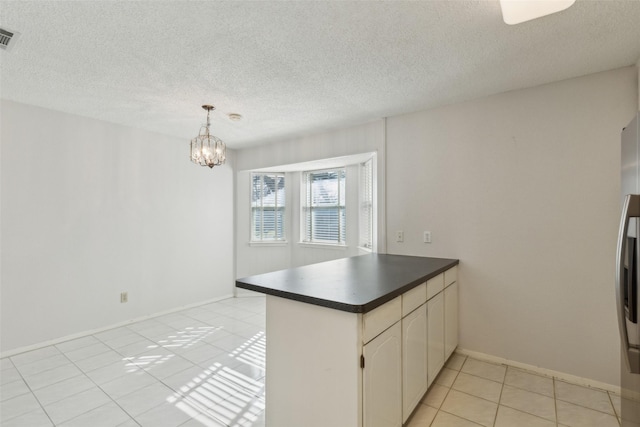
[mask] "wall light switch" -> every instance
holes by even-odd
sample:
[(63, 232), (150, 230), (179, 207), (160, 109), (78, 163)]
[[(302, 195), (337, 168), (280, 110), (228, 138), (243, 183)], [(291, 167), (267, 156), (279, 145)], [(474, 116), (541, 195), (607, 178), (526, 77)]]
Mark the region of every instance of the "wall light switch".
[(396, 234), (396, 242), (403, 242), (404, 238), (404, 234), (403, 231), (397, 231)]
[(123, 303), (127, 303), (128, 301), (128, 293), (126, 292), (122, 292), (120, 295), (120, 302)]
[(423, 238), (423, 242), (426, 243), (431, 243), (431, 232), (429, 231), (424, 231)]

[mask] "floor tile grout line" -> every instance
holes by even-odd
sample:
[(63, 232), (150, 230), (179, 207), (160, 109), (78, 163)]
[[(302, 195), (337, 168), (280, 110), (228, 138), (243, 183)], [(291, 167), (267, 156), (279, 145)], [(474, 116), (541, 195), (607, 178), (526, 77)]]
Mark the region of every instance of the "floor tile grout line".
[[(57, 366), (39, 371), (34, 373), (30, 375), (25, 375), (21, 372), (20, 372), (20, 367), (16, 366), (13, 368), (19, 372), (21, 376), (31, 377), (32, 376), (39, 375), (46, 372), (59, 368), (64, 365), (60, 365), (62, 366)], [(43, 361), (52, 357), (55, 357), (60, 355), (64, 355), (67, 360), (69, 360), (64, 353), (60, 352), (62, 353), (58, 354), (44, 358), (28, 363), (29, 365), (33, 363), (38, 363)]]
[[(56, 349), (69, 363), (71, 365), (75, 366), (84, 376), (107, 396), (111, 402), (113, 402), (119, 407), (137, 423), (133, 417), (123, 408), (109, 395), (103, 390), (101, 386), (97, 383), (90, 377), (88, 377), (87, 373), (102, 367), (96, 367), (95, 369), (87, 370), (83, 369), (76, 363), (89, 358), (99, 355), (99, 354), (89, 356), (85, 358), (75, 361), (70, 359), (66, 353), (54, 345), (50, 346)], [(26, 381), (23, 375), (18, 368), (13, 362), (9, 356), (8, 359), (10, 363), (9, 368), (15, 369), (23, 382), (27, 387), (29, 391), (38, 403), (40, 407), (48, 418), (53, 422), (50, 417), (48, 413), (44, 407), (41, 402), (36, 396), (31, 387)], [(92, 334), (93, 335), (86, 335), (85, 337), (91, 336), (94, 339), (99, 343), (102, 343), (110, 349), (118, 353), (125, 358), (127, 356), (120, 353), (113, 347), (101, 339)], [(166, 386), (171, 390), (175, 391), (174, 388), (170, 387), (159, 378), (151, 374), (155, 379)], [(65, 379), (60, 381), (55, 382), (46, 386), (47, 387), (67, 380), (81, 375), (80, 374)], [(63, 421), (67, 422), (73, 419), (81, 416), (95, 409), (97, 409), (93, 408), (68, 420)], [(55, 403), (65, 399), (76, 395), (86, 390), (78, 392), (64, 398), (51, 403)], [(76, 348), (69, 350), (69, 352), (87, 347), (95, 344), (87, 344), (89, 345)], [(143, 338), (148, 339), (148, 338), (143, 336), (136, 331), (131, 329), (128, 329), (133, 333), (143, 337)], [(242, 323), (246, 323), (248, 327), (253, 325), (260, 327), (262, 326), (242, 321)], [(168, 350), (171, 353), (178, 356), (175, 352)], [(190, 361), (189, 362), (196, 366), (198, 365)], [(253, 397), (258, 398), (258, 395), (253, 395)], [(239, 337), (246, 340), (246, 337)], [(96, 408), (98, 408), (105, 405), (101, 405)], [(213, 344), (212, 347), (217, 348)], [(36, 361), (29, 363), (36, 363), (37, 359)], [(227, 352), (226, 349), (222, 351)], [(106, 405), (110, 403), (110, 402), (104, 404)], [(196, 318), (195, 321), (199, 321)], [(40, 360), (46, 359), (46, 357), (42, 359)], [(176, 373), (184, 371), (182, 370)], [(53, 355), (52, 357), (57, 355)], [(25, 414), (21, 414), (20, 416)]]
[[(187, 367), (162, 379), (154, 375), (150, 372), (143, 369), (137, 368), (141, 371), (150, 376), (154, 378), (154, 380), (171, 390), (173, 395), (183, 396), (183, 394), (180, 390), (176, 390), (175, 387), (171, 386), (163, 381), (165, 379), (169, 377), (183, 372), (192, 367)], [(117, 405), (135, 422), (139, 425), (139, 424), (136, 418), (161, 406), (165, 404), (166, 400), (139, 414), (135, 416), (135, 417), (119, 404), (116, 399), (112, 398), (109, 394), (105, 392), (113, 402)], [(125, 397), (131, 394), (139, 391), (149, 386), (146, 386), (121, 396), (118, 399)], [(185, 421), (185, 423), (190, 421), (194, 417), (190, 417), (190, 419)], [(172, 352), (174, 355), (178, 356), (178, 355)], [(199, 365), (194, 364), (195, 367)], [(98, 384), (98, 387), (102, 388)]]
[[(134, 419), (132, 415), (119, 405), (120, 404), (107, 393), (105, 392), (103, 388), (90, 377), (86, 373), (102, 368), (97, 366), (97, 368), (85, 371), (85, 370), (81, 368), (72, 360), (66, 355), (66, 353), (57, 348), (56, 349), (73, 365), (90, 381), (107, 396), (113, 402), (125, 413), (131, 418)], [(166, 384), (159, 378), (144, 369), (136, 368), (136, 370), (140, 370), (146, 373), (151, 375), (154, 379), (166, 386), (175, 392), (179, 392)], [(23, 378), (23, 380), (27, 386), (30, 390), (33, 396), (34, 396), (49, 419), (53, 422), (44, 406), (33, 392), (30, 387)], [(49, 404), (57, 403), (65, 399), (75, 396), (79, 394), (88, 391), (86, 390), (82, 390), (78, 392), (70, 395)], [(97, 408), (93, 408), (91, 409), (63, 422), (67, 422), (73, 420), (71, 419), (77, 418)], [(94, 335), (88, 335), (101, 342), (111, 349), (117, 352), (117, 350), (105, 343)], [(75, 375), (75, 376), (67, 378), (63, 380), (50, 384), (53, 385), (65, 381), (71, 378), (74, 378), (81, 375)], [(89, 358), (94, 356), (89, 356), (89, 357), (77, 360), (78, 362)], [(19, 371), (16, 366), (16, 369), (22, 378), (22, 374)], [(186, 369), (176, 372), (177, 374), (189, 368), (184, 368)], [(106, 404), (97, 407), (101, 407), (109, 403), (104, 403)], [(179, 356), (173, 352), (170, 352), (177, 356)], [(45, 358), (40, 360), (47, 359)], [(159, 406), (164, 403), (161, 403)]]
[[(494, 402), (472, 394), (459, 390), (455, 389), (452, 384), (449, 390), (455, 390), (461, 393), (474, 397), (484, 400), (489, 402), (496, 403), (496, 413), (494, 417), (493, 425), (495, 426), (497, 419), (497, 414), (500, 406), (505, 406), (515, 410), (535, 417), (545, 421), (551, 421), (551, 420), (538, 416), (538, 415), (527, 412), (520, 409), (512, 408), (508, 406), (501, 403), (502, 399), (502, 393), (506, 384), (503, 379), (500, 395), (498, 402)], [(438, 409), (438, 412), (441, 411), (461, 418), (474, 423), (476, 422), (455, 414), (451, 414), (445, 410), (441, 409), (442, 403)], [(506, 379), (506, 374), (508, 370), (511, 366), (509, 365), (502, 365), (506, 367), (505, 372), (505, 381)], [(499, 383), (499, 382), (482, 377), (475, 376), (479, 378), (494, 382)], [(553, 421), (557, 426), (558, 424), (557, 419), (557, 415), (554, 414), (556, 419), (557, 420)], [(458, 372), (458, 376), (462, 371), (463, 365)], [(545, 397), (549, 397), (550, 396), (539, 394), (541, 393), (535, 393)], [(531, 391), (524, 389), (520, 389), (526, 391)], [(555, 406), (555, 397), (554, 399), (554, 408)], [(446, 394), (445, 399), (448, 394)], [(444, 404), (444, 398), (443, 401)], [(466, 363), (466, 358), (465, 361)], [(438, 384), (441, 385), (443, 384)]]
[[(192, 400), (189, 396), (184, 394), (181, 390), (177, 390), (172, 386), (166, 383), (161, 378), (154, 377), (159, 382), (166, 386), (176, 394), (183, 398), (183, 400), (186, 399)], [(236, 387), (237, 394), (242, 393), (249, 394), (253, 398), (259, 398), (260, 396), (256, 394), (250, 392), (250, 390), (242, 389), (244, 390), (238, 390)], [(150, 411), (159, 407), (165, 403), (163, 402), (136, 416), (138, 417)], [(215, 414), (208, 414), (204, 416), (210, 416), (215, 420), (227, 425), (224, 423), (219, 418), (215, 417)], [(235, 394), (228, 397), (220, 402), (221, 403), (225, 402), (232, 398)], [(186, 368), (172, 375), (178, 374), (183, 372), (191, 368)], [(185, 424), (195, 417), (191, 416), (189, 420), (187, 420), (183, 423), (179, 425)], [(228, 385), (233, 386), (232, 383)], [(193, 366), (199, 366), (198, 364)]]
[(497, 422), (498, 411), (499, 411), (502, 399), (502, 395), (504, 390), (505, 383), (507, 371), (508, 371), (508, 366), (506, 370), (505, 368), (505, 375), (502, 382), (501, 387), (500, 393), (498, 398), (498, 402), (494, 418), (493, 426), (495, 427), (495, 426)]
[[(133, 419), (130, 414), (115, 401), (108, 393), (104, 391), (101, 386), (90, 377), (86, 373), (94, 370), (86, 371), (81, 368), (73, 361), (67, 357), (68, 360), (90, 381), (103, 393), (113, 402), (128, 415)], [(103, 406), (107, 405), (109, 403), (104, 403), (104, 404), (88, 410), (76, 416), (62, 422), (65, 423), (81, 416)], [(68, 398), (75, 396), (79, 394), (87, 391), (88, 390), (83, 390), (79, 392), (71, 395), (52, 403), (56, 403)], [(94, 335), (90, 335), (94, 338), (100, 340)], [(47, 414), (49, 416), (48, 412), (43, 408)], [(57, 424), (53, 423), (54, 427)], [(93, 370), (100, 369), (101, 368), (97, 368)]]
[(483, 379), (484, 380), (493, 382), (499, 384), (503, 384), (504, 382), (503, 380), (502, 382), (491, 379), (477, 375), (467, 372), (458, 371), (461, 373), (471, 376), (475, 378)]
[(591, 390), (606, 393), (610, 393), (617, 394), (607, 389), (597, 387), (590, 385), (586, 385), (572, 382), (568, 380), (554, 376), (552, 377), (558, 382), (570, 385), (588, 389)]
[[(447, 391), (445, 395), (439, 405), (435, 416), (431, 423), (432, 425), (435, 420), (440, 412), (441, 411), (447, 413), (449, 413), (441, 409), (449, 394), (452, 388), (453, 384), (449, 387), (447, 387)], [(456, 379), (462, 370), (462, 369), (468, 358), (467, 356), (464, 356), (464, 359), (456, 376)], [(446, 367), (446, 363), (445, 361), (445, 365)]]
[(549, 398), (554, 398), (554, 397), (547, 394), (541, 393), (525, 388), (524, 387), (511, 384), (504, 383), (506, 386), (531, 393), (541, 396)]
[[(157, 381), (173, 391), (173, 394), (176, 394), (185, 398), (188, 398), (188, 396), (185, 396), (183, 392), (179, 390), (177, 390), (172, 386), (163, 381), (170, 376), (176, 375), (185, 371), (195, 366), (201, 366), (190, 361), (189, 362), (194, 366), (185, 368), (168, 376), (164, 378), (160, 378), (153, 374), (151, 370), (147, 371), (148, 370), (140, 369), (150, 375)], [(258, 395), (252, 393), (248, 389), (239, 390), (235, 389), (240, 393), (242, 392), (251, 393), (251, 398), (252, 397), (258, 397)], [(165, 403), (165, 401), (144, 412), (145, 413), (157, 408)], [(178, 354), (171, 350), (166, 350), (173, 354), (177, 357), (181, 357)], [(212, 344), (209, 344), (216, 349), (220, 349)], [(225, 349), (221, 349), (224, 353), (228, 353)], [(129, 415), (135, 420), (135, 417), (131, 416), (128, 412), (124, 411)], [(233, 396), (231, 396), (224, 400), (224, 401), (228, 400)], [(220, 421), (219, 419), (214, 416), (215, 420)], [(195, 321), (199, 321), (198, 319), (194, 319)], [(241, 338), (246, 340), (246, 338), (242, 337)], [(188, 419), (185, 423), (190, 421)], [(260, 381), (258, 380), (254, 379), (256, 381)], [(143, 414), (139, 414), (139, 416)], [(201, 368), (204, 369), (206, 368)], [(140, 390), (135, 390), (138, 391)]]
[[(499, 402), (492, 401), (483, 397), (478, 396), (470, 393), (449, 387), (449, 391), (453, 390), (454, 391), (458, 393), (464, 394), (464, 395), (472, 397), (483, 400), (483, 401), (498, 405), (499, 405)], [(464, 418), (459, 415), (455, 415), (462, 418)], [(444, 397), (448, 396), (449, 393)], [(444, 399), (443, 402), (444, 404)]]
[[(22, 380), (28, 389), (32, 396), (36, 401), (40, 407), (42, 411), (49, 420), (54, 427), (55, 425), (53, 420), (43, 405), (40, 400), (34, 392), (31, 386), (26, 380), (15, 364), (11, 361)], [(27, 413), (19, 415), (22, 416), (35, 411), (34, 410)], [(17, 418), (19, 417), (13, 417), (5, 421)]]
[(618, 415), (618, 411), (617, 411), (612, 398), (612, 393), (608, 391), (607, 390), (607, 394), (609, 398), (609, 401), (613, 409), (614, 414), (620, 426), (621, 422)]
[(556, 402), (558, 401), (576, 406), (603, 414), (616, 417), (617, 419), (617, 414), (609, 396), (607, 391), (604, 391), (612, 407), (613, 413), (606, 412), (601, 410), (578, 403), (563, 399), (556, 396), (555, 390), (555, 386), (556, 380), (560, 382), (585, 388), (592, 390), (603, 391), (603, 390), (593, 388), (567, 382), (566, 381), (558, 380), (554, 376), (554, 399)]
[[(99, 334), (116, 329), (122, 328), (126, 328), (137, 334), (138, 332), (129, 328), (132, 325), (152, 320), (168, 315), (178, 313), (185, 310), (202, 307), (208, 305), (220, 303), (225, 300), (219, 300), (221, 301), (207, 302), (203, 303), (203, 304), (177, 311), (171, 313), (159, 314), (155, 316), (107, 329), (99, 332)], [(37, 351), (47, 347), (54, 347), (59, 353), (63, 353), (57, 346), (57, 345), (91, 336), (106, 344), (105, 342), (96, 337), (94, 333), (87, 332), (85, 335), (48, 345), (46, 345), (36, 348), (23, 351), (19, 353), (13, 354), (10, 356), (3, 357), (2, 359), (10, 359), (13, 357)], [(256, 315), (265, 315), (265, 312), (254, 312), (251, 310), (247, 310), (252, 312)], [(226, 306), (231, 307), (235, 307), (235, 304), (223, 304)], [(264, 298), (257, 295), (257, 297), (246, 297), (249, 298)], [(13, 367), (16, 368), (18, 367), (12, 362)], [(226, 299), (232, 299), (237, 297), (231, 297)], [(83, 348), (89, 346), (84, 346), (77, 349)]]
[[(135, 419), (132, 414), (129, 413), (126, 409), (121, 406), (119, 402), (106, 392), (102, 387), (102, 386), (97, 383), (91, 378), (89, 376), (89, 378), (106, 396), (126, 414), (137, 424), (140, 425)], [(107, 405), (108, 403), (105, 404), (100, 406), (101, 407)], [(127, 393), (126, 395), (130, 394), (132, 393)], [(91, 411), (88, 411), (84, 413), (87, 413)], [(97, 408), (92, 409), (93, 410)], [(109, 382), (105, 383), (106, 384)], [(78, 417), (80, 416), (79, 414)], [(119, 423), (122, 424), (124, 423)]]
[[(68, 343), (74, 341), (83, 339), (89, 337), (94, 337), (94, 339), (98, 339), (92, 334), (82, 336), (62, 342), (51, 345), (55, 347), (62, 353), (65, 353), (65, 351), (59, 348), (58, 346), (62, 344)], [(92, 344), (85, 345), (75, 348), (71, 349), (67, 351), (66, 352), (69, 352), (86, 348), (96, 343), (92, 343)]]
[[(67, 357), (68, 360), (73, 364), (92, 382), (114, 403), (125, 413), (132, 419), (137, 423), (137, 421), (135, 421), (135, 417), (124, 408), (114, 399), (97, 383), (91, 378), (86, 373), (101, 368), (97, 368), (86, 372)], [(154, 379), (168, 388), (173, 391), (173, 395), (174, 394), (182, 395), (182, 393), (169, 385), (162, 381), (162, 379), (154, 375), (149, 371), (139, 368), (135, 369), (145, 372), (147, 374), (151, 375)], [(89, 410), (77, 415), (77, 416), (63, 422), (67, 422), (79, 417), (98, 408), (109, 404), (109, 402)], [(156, 408), (164, 404), (166, 402), (163, 402), (138, 415), (139, 416)], [(87, 390), (84, 390), (69, 396), (65, 397), (65, 399), (77, 395)], [(170, 376), (176, 374), (183, 372), (190, 367), (184, 369), (170, 375)], [(121, 398), (128, 395), (140, 390), (136, 390), (119, 397)], [(178, 357), (180, 356), (174, 352), (170, 350), (166, 350)], [(113, 349), (113, 350), (117, 352), (117, 350), (104, 343), (109, 347)], [(100, 340), (96, 336), (91, 335), (96, 339)], [(199, 365), (193, 364), (195, 367)], [(46, 414), (46, 409), (43, 408)], [(123, 357), (127, 357), (124, 354)]]
[(525, 411), (525, 410), (513, 407), (506, 404), (501, 403), (497, 406), (507, 408), (533, 417), (544, 421), (553, 423), (557, 425), (557, 421), (553, 421), (547, 418)]
[[(49, 384), (46, 387), (57, 384), (59, 383), (82, 375), (86, 378), (105, 394), (109, 399), (110, 401), (115, 403), (119, 407), (137, 424), (138, 424), (134, 417), (121, 407), (116, 400), (112, 398), (109, 394), (105, 392), (99, 384), (86, 374), (86, 373), (102, 368), (97, 366), (95, 369), (88, 370), (86, 371), (78, 366), (76, 362), (81, 362), (79, 361), (85, 360), (91, 357), (98, 356), (99, 354), (94, 355), (75, 361), (70, 359), (64, 351), (62, 351), (54, 345), (52, 345), (58, 352), (58, 354), (62, 354), (69, 364), (75, 366), (79, 370), (81, 374), (75, 375), (71, 377)], [(30, 393), (31, 393), (38, 403), (40, 407), (48, 418), (53, 424), (53, 421), (44, 407), (31, 388), (18, 368), (8, 356), (7, 360), (8, 359), (11, 364), (10, 368), (15, 368), (22, 380), (28, 388)], [(80, 338), (92, 336), (91, 337), (98, 341), (98, 343), (102, 343), (110, 349), (114, 351), (124, 357), (128, 357), (120, 353), (114, 348), (99, 338), (92, 334)], [(175, 390), (174, 388), (165, 383), (159, 378), (150, 373), (143, 369), (137, 368), (137, 369), (149, 374), (156, 380), (166, 386), (171, 390), (179, 394), (181, 393)], [(247, 389), (242, 388), (241, 386), (236, 386), (241, 388), (242, 390), (235, 389), (240, 393), (243, 393), (251, 395), (251, 397), (257, 399), (261, 398), (259, 394), (256, 394)], [(108, 402), (91, 409), (82, 413), (77, 415), (77, 416), (64, 421), (67, 422), (72, 420), (94, 410), (110, 403)], [(256, 324), (255, 323), (245, 322), (239, 319), (231, 318), (235, 321), (245, 323), (249, 326), (254, 326), (260, 328), (264, 326)], [(65, 399), (87, 391), (88, 390), (83, 390), (68, 396), (64, 398), (51, 403), (53, 404)], [(229, 332), (230, 334), (247, 341), (247, 338), (236, 334), (232, 332)], [(142, 336), (138, 331), (130, 329), (129, 330), (138, 335)], [(72, 351), (87, 347), (94, 344), (89, 344), (89, 345), (68, 351)], [(180, 356), (173, 351), (167, 350), (170, 353), (176, 356)], [(261, 377), (260, 379), (250, 378), (254, 381), (259, 381), (265, 377)], [(190, 368), (186, 368), (182, 370), (171, 375), (173, 375), (181, 372)], [(212, 344), (210, 344), (213, 348), (220, 349)], [(229, 353), (227, 350), (221, 349), (225, 353)], [(194, 366), (200, 366), (190, 361)], [(231, 396), (226, 399), (227, 401), (233, 397)], [(151, 340), (151, 339), (143, 336), (144, 338)], [(255, 315), (259, 315), (262, 313), (258, 313)], [(198, 321), (197, 318), (193, 320)], [(188, 419), (185, 423), (190, 421)], [(47, 358), (43, 358), (42, 360)], [(163, 403), (159, 404), (162, 405)]]
[[(14, 381), (12, 381), (8, 383), (0, 385), (0, 389), (6, 387), (11, 384), (20, 382), (24, 383), (27, 388), (29, 387), (23, 379), (17, 379)], [(31, 392), (31, 390), (29, 389), (23, 393), (15, 395), (9, 398), (3, 399), (0, 398), (0, 402), (2, 402), (10, 400), (14, 398), (22, 396)]]
[[(503, 383), (505, 385), (524, 391), (538, 395), (551, 398), (564, 402), (609, 415), (618, 416), (612, 403), (613, 410), (613, 414), (581, 404), (558, 398), (555, 391), (556, 387), (556, 381), (558, 381), (571, 385), (605, 393), (605, 394), (609, 395), (609, 391), (593, 387), (586, 386), (562, 380), (555, 377), (549, 377), (541, 375), (519, 368), (508, 365), (503, 365), (510, 369), (512, 368), (531, 375), (546, 379), (552, 380), (553, 388), (553, 396), (552, 396), (515, 385)], [(498, 381), (493, 380), (466, 372), (464, 372), (465, 374), (474, 376), (474, 377), (491, 381), (496, 382)]]
[[(442, 412), (453, 416), (461, 419), (472, 423), (473, 424), (480, 426), (482, 426), (482, 424), (480, 424), (474, 421), (464, 417), (458, 414), (454, 414), (445, 410), (440, 410), (437, 412)], [(434, 419), (435, 421), (435, 418)]]
[[(563, 400), (558, 398), (556, 392), (556, 381), (559, 381), (554, 377), (550, 378), (553, 382), (553, 394), (555, 422), (557, 426), (560, 425), (557, 412), (557, 402), (560, 401), (564, 402), (586, 409), (598, 412), (606, 415), (613, 416), (617, 418), (615, 410), (612, 403), (611, 404), (613, 409), (614, 415), (597, 409), (573, 402)], [(586, 388), (607, 393), (609, 400), (611, 401), (608, 391), (601, 390), (590, 387), (586, 387), (564, 381), (561, 381), (568, 384)], [(511, 408), (528, 414), (547, 421), (552, 421), (543, 417), (515, 408)], [(549, 396), (529, 390), (513, 386), (515, 388), (542, 396), (547, 397), (551, 397)], [(456, 391), (482, 399), (487, 400), (479, 396), (472, 395), (468, 393), (458, 390)], [(483, 377), (478, 377), (486, 380), (493, 381)], [(511, 367), (510, 365), (506, 365), (507, 369)], [(500, 401), (499, 405), (510, 406), (502, 404)], [(503, 383), (503, 388), (507, 384)], [(462, 367), (460, 371), (462, 373)]]
[[(553, 397), (540, 393), (515, 386), (511, 386), (513, 387), (527, 392), (532, 393), (549, 398), (553, 398), (554, 404), (554, 415), (555, 419), (553, 421), (535, 414), (530, 413), (516, 408), (510, 408), (516, 410), (546, 421), (554, 422), (558, 426), (560, 426), (557, 411), (557, 401), (563, 399), (558, 399), (556, 393), (556, 377), (548, 377), (536, 375), (543, 378), (547, 378), (552, 380)], [(597, 389), (590, 387), (584, 387), (589, 389), (593, 389), (597, 391), (602, 391), (606, 393), (613, 411), (613, 414), (592, 408), (587, 406), (572, 402), (566, 402), (576, 406), (605, 414), (605, 415), (614, 416), (619, 423), (616, 412), (612, 402), (610, 393), (608, 391)], [(505, 372), (505, 379), (502, 383), (502, 387), (500, 396), (500, 400), (498, 403), (498, 410), (500, 406), (510, 406), (502, 404), (502, 393), (506, 384), (506, 374), (511, 367), (513, 366), (502, 364), (507, 368)], [(449, 390), (453, 389), (461, 393), (491, 402), (491, 401), (482, 397), (465, 392), (454, 388), (452, 384)], [(464, 372), (466, 374), (475, 376), (475, 377), (489, 381), (497, 382), (497, 381)], [(457, 373), (463, 373), (464, 364), (469, 359), (467, 358)], [(564, 381), (568, 384), (575, 385), (581, 387), (579, 384), (575, 384)], [(530, 373), (527, 370), (518, 369), (526, 373)], [(494, 424), (497, 420), (497, 417), (494, 421)], [(531, 373), (532, 376), (537, 374)], [(440, 407), (438, 411), (442, 410)]]
[(557, 402), (556, 383), (556, 378), (554, 377), (552, 378), (553, 390), (554, 406), (554, 410), (556, 421), (556, 426), (559, 426), (559, 420)]
[[(227, 401), (237, 394), (242, 393), (249, 394), (251, 398), (255, 399), (259, 399), (260, 395), (254, 393), (250, 393), (250, 390), (242, 389), (244, 390), (239, 390), (236, 388), (237, 393), (226, 398), (221, 401), (220, 404)], [(228, 425), (218, 418), (214, 414), (210, 414), (215, 420), (220, 422), (226, 425)], [(186, 399), (191, 399), (188, 395), (185, 396), (183, 392), (179, 391), (176, 391)], [(174, 390), (176, 390), (167, 384), (164, 384), (168, 387)], [(190, 421), (188, 420), (179, 425), (185, 424)], [(233, 387), (232, 383), (228, 385)], [(263, 410), (261, 413), (265, 411)], [(258, 381), (260, 380), (255, 380)], [(263, 386), (264, 388), (264, 383)], [(190, 417), (193, 418), (195, 417)]]
[[(140, 342), (141, 341), (145, 339), (148, 339), (136, 331), (132, 330), (125, 326), (122, 328), (125, 328), (131, 332), (131, 335), (137, 335), (141, 338)], [(105, 341), (109, 341), (109, 340), (104, 341), (98, 337), (94, 335), (93, 334), (94, 338), (95, 338), (109, 347), (113, 350), (117, 352), (118, 349), (109, 344)], [(117, 348), (123, 348), (131, 344), (135, 344), (135, 342), (123, 346)], [(118, 328), (113, 328), (116, 329), (120, 329)]]
[[(4, 357), (1, 359), (7, 359), (11, 361), (13, 368), (17, 369), (18, 365), (11, 359), (29, 353), (38, 351), (50, 347), (54, 348), (58, 353), (62, 353), (54, 344), (50, 344), (30, 350)], [(48, 358), (57, 355), (55, 354), (50, 355), (25, 363), (24, 365), (37, 362)], [(4, 368), (7, 369), (9, 368)]]

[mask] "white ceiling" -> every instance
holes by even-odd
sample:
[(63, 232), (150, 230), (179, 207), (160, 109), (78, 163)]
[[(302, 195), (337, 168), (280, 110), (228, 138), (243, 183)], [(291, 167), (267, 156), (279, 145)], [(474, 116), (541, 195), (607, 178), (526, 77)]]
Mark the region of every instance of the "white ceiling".
[[(0, 51), (0, 93), (3, 98), (190, 139), (196, 135), (206, 116), (200, 105), (212, 102), (217, 108), (212, 117), (212, 131), (233, 149), (371, 121), (376, 119), (634, 64), (640, 56), (640, 0), (579, 0), (567, 11), (514, 26), (503, 24), (498, 0), (402, 1), (264, 1), (258, 2), (168, 1), (0, 1), (0, 26), (22, 33), (12, 52)], [(235, 123), (226, 118), (229, 113), (241, 113), (245, 119)]]

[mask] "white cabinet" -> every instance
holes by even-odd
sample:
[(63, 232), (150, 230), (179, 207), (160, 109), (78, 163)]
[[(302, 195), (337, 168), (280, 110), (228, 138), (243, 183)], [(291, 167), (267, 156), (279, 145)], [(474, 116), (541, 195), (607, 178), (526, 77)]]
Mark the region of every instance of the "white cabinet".
[(458, 310), (457, 268), (455, 267), (432, 278), (373, 310), (362, 315), (362, 351), (364, 367), (362, 373), (362, 423), (364, 427), (401, 427), (408, 419), (444, 365), (445, 361), (457, 346)]
[(402, 363), (403, 381), (402, 385), (403, 415), (402, 419), (404, 424), (427, 390), (427, 310), (425, 303), (406, 316), (402, 320)]
[(426, 282), (406, 292), (401, 296), (402, 300), (402, 317), (406, 316), (420, 306), (424, 304), (427, 300), (427, 286)]
[(442, 291), (427, 302), (427, 318), (428, 322), (427, 335), (427, 341), (428, 353), (427, 357), (428, 375), (428, 385), (430, 386), (441, 369), (444, 365), (445, 358), (444, 345), (444, 296)]
[(402, 331), (400, 321), (396, 323), (365, 345), (363, 349), (363, 354), (365, 363), (363, 375), (363, 419), (365, 427), (401, 427), (403, 422), (402, 413)]
[(458, 342), (458, 285), (456, 281), (446, 288), (444, 292), (445, 316), (444, 326), (445, 328), (445, 360), (449, 358), (457, 346)]
[[(457, 271), (450, 268), (429, 279), (403, 285), (412, 288), (399, 293), (399, 284), (383, 296), (393, 298), (373, 309), (360, 306), (364, 313), (342, 310), (325, 304), (307, 304), (303, 298), (285, 298), (270, 293), (276, 286), (266, 287), (266, 325), (269, 337), (267, 349), (267, 377), (272, 379), (266, 383), (266, 425), (273, 427), (401, 427), (415, 409), (444, 364), (446, 343), (448, 351), (455, 346), (457, 327)], [(364, 299), (371, 288), (367, 283), (372, 274), (393, 277), (410, 258), (399, 258), (397, 267), (395, 256), (383, 259), (382, 271), (378, 254), (372, 271), (365, 270), (358, 282)], [(282, 277), (269, 277), (278, 284)]]
[(386, 303), (367, 313), (362, 316), (363, 326), (363, 343), (366, 344), (385, 330), (395, 323), (401, 320), (402, 314), (402, 296), (399, 296), (394, 299)]
[(439, 293), (444, 289), (444, 277), (445, 273), (442, 273), (428, 280), (426, 285), (427, 287), (427, 299), (430, 299)]

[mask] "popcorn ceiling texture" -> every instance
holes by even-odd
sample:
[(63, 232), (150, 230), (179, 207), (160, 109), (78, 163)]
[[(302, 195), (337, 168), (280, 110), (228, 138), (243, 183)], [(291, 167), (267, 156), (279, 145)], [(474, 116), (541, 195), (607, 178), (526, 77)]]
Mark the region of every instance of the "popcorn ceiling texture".
[[(521, 88), (635, 64), (640, 56), (640, 1), (577, 1), (569, 10), (515, 26), (504, 25), (497, 1), (358, 2), (190, 2), (182, 1), (0, 2), (0, 25), (23, 34), (12, 52), (0, 51), (1, 66), (0, 95), (6, 99), (187, 138), (194, 137), (206, 116), (200, 105), (212, 102), (217, 108), (212, 117), (212, 131), (234, 149), (289, 138)], [(226, 117), (230, 113), (243, 114), (244, 120), (234, 123)]]

